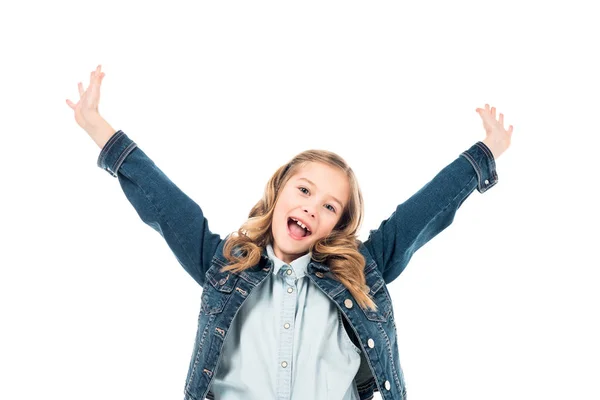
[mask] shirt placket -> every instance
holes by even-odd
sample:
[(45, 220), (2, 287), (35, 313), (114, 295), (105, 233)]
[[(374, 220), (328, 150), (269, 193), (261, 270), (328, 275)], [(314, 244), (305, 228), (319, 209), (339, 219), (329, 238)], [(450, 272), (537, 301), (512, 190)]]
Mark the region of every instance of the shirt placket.
[(285, 264), (279, 269), (280, 284), (284, 291), (283, 296), (283, 303), (281, 308), (280, 327), (280, 336), (278, 353), (279, 357), (279, 363), (277, 377), (277, 400), (289, 400), (291, 396), (292, 367), (293, 353), (293, 347), (295, 323), (294, 319), (297, 300), (297, 288), (295, 276), (293, 269), (289, 265)]

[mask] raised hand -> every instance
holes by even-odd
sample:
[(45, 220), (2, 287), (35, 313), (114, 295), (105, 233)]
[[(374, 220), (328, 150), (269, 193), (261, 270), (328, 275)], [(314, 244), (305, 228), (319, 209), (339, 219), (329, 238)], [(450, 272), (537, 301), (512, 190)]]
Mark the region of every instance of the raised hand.
[(496, 108), (491, 106), (491, 110), (489, 104), (485, 104), (485, 109), (477, 108), (476, 111), (479, 114), (483, 121), (483, 125), (486, 133), (486, 137), (482, 142), (490, 148), (495, 159), (496, 159), (510, 146), (511, 138), (513, 131), (513, 126), (509, 124), (509, 128), (507, 131), (504, 127), (504, 117), (502, 113), (499, 114), (499, 120), (496, 119)]
[(100, 97), (100, 87), (102, 80), (105, 75), (101, 70), (101, 65), (98, 65), (96, 69), (90, 73), (90, 83), (85, 92), (80, 81), (78, 85), (80, 98), (78, 102), (75, 104), (68, 99), (66, 101), (68, 106), (74, 110), (75, 114), (75, 119), (79, 126), (87, 131), (97, 124), (101, 119), (98, 108)]

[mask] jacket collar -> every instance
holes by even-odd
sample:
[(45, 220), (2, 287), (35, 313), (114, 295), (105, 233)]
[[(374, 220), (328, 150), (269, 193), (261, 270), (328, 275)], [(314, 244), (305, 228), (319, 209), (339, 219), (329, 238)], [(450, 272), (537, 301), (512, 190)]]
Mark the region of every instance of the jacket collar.
[[(298, 261), (304, 257), (307, 257), (307, 264), (305, 267), (305, 273), (313, 273), (318, 271), (326, 273), (330, 271), (329, 266), (312, 259), (312, 253), (308, 253), (297, 260), (292, 261), (292, 264), (297, 261)], [(281, 265), (277, 266), (273, 258), (270, 257), (268, 249), (270, 245), (272, 251), (272, 246), (269, 244), (262, 249), (262, 258), (266, 260), (268, 265), (270, 260), (277, 269), (273, 273), (277, 273)], [(299, 272), (295, 270), (296, 274)], [(283, 263), (280, 259), (279, 262)], [(310, 254), (310, 256), (307, 255)]]

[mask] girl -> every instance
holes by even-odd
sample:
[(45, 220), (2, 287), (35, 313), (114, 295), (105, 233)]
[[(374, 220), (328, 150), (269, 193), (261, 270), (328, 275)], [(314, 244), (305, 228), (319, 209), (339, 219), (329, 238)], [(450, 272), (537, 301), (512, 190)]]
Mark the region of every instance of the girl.
[(458, 208), (476, 188), (482, 194), (498, 182), (495, 161), (510, 145), (512, 126), (504, 130), (502, 113), (496, 121), (495, 107), (476, 108), (483, 122), (487, 137), (462, 153), (405, 202), (363, 242), (357, 239), (363, 213), (362, 195), (353, 171), (339, 155), (325, 150), (306, 150), (276, 170), (268, 182), (263, 198), (254, 206), (239, 230), (223, 238), (211, 231), (201, 208), (175, 185), (122, 130), (116, 131), (98, 114), (100, 84), (104, 76), (100, 65), (92, 72), (87, 90), (79, 83), (80, 101), (67, 103), (75, 112), (76, 121), (102, 149), (96, 163), (118, 180), (126, 196), (143, 221), (161, 234), (182, 266), (203, 288), (195, 343), (184, 388), (184, 400), (217, 399), (330, 399), (355, 400), (372, 399), (376, 390), (385, 399), (406, 399), (406, 389), (398, 352), (395, 319), (387, 284), (397, 278), (417, 250), (451, 224)]

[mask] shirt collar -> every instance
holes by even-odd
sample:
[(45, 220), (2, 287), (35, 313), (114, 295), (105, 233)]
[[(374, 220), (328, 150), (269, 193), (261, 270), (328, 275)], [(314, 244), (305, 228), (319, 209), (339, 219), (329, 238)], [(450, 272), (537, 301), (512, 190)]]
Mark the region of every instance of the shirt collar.
[(296, 276), (296, 279), (299, 279), (305, 276), (306, 274), (307, 267), (312, 257), (312, 253), (310, 252), (294, 260), (288, 264), (279, 259), (275, 254), (272, 245), (268, 244), (266, 247), (268, 257), (273, 261), (274, 265), (273, 274), (278, 275), (280, 270), (283, 266), (288, 265), (292, 268)]

